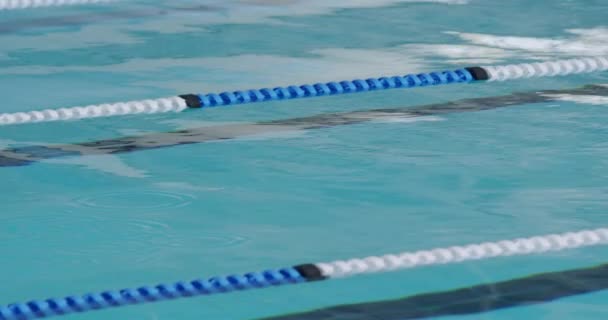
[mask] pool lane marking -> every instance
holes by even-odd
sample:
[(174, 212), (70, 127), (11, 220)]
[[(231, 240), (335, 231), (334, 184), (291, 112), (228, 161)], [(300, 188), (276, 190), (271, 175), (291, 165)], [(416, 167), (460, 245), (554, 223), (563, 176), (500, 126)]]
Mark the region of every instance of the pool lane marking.
[(211, 126), (166, 132), (154, 133), (77, 143), (63, 144), (45, 144), (0, 149), (0, 167), (9, 167), (29, 165), (43, 160), (74, 156), (96, 155), (129, 153), (183, 145), (235, 139), (252, 135), (286, 132), (297, 130), (309, 130), (356, 124), (396, 117), (403, 118), (410, 118), (441, 115), (454, 113), (482, 111), (525, 104), (540, 103), (559, 101), (563, 95), (568, 95), (572, 98), (579, 96), (608, 96), (608, 86), (596, 84), (570, 89), (549, 90), (517, 93), (507, 95), (458, 100), (449, 102), (412, 107), (390, 108), (337, 113), (323, 114), (313, 116), (251, 123), (239, 123), (235, 124)]

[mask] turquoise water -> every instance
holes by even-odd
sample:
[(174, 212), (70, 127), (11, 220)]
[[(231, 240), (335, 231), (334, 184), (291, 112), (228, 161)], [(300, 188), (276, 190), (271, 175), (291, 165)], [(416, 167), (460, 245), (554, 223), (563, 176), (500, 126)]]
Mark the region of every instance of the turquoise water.
[[(204, 143), (114, 155), (95, 155), (47, 160), (26, 166), (0, 168), (0, 246), (3, 256), (1, 304), (12, 302), (242, 272), (321, 261), (601, 227), (606, 225), (608, 151), (605, 136), (608, 130), (607, 97), (590, 95), (492, 110), (403, 119), (398, 117), (326, 129), (259, 134), (222, 142)], [(124, 1), (111, 4), (0, 12), (0, 112), (10, 112), (167, 96), (191, 92), (207, 92), (459, 68), (465, 66), (608, 54), (607, 4), (603, 1), (534, 0), (404, 1), (249, 1)], [(531, 274), (583, 268), (606, 262), (608, 251), (601, 247), (535, 256), (505, 258), (318, 283), (132, 307), (73, 316), (78, 319), (253, 319), (337, 305), (390, 299), (524, 277)], [(83, 142), (183, 129), (318, 115), (332, 112), (405, 107), (539, 90), (576, 88), (586, 84), (608, 83), (606, 73), (570, 77), (402, 90), (296, 101), (267, 103), (191, 112), (0, 127), (1, 147)], [(596, 292), (547, 303), (452, 318), (457, 319), (605, 319), (607, 292)], [(337, 315), (335, 319), (354, 319), (352, 315)], [(356, 319), (377, 319), (370, 314)]]

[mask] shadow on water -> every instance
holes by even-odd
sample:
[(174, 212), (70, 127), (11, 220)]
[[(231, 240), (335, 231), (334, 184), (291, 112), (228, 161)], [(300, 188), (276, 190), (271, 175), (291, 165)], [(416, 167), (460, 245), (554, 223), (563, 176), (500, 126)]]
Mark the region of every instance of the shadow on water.
[(526, 104), (551, 102), (556, 99), (552, 96), (561, 94), (608, 96), (608, 86), (596, 85), (587, 85), (579, 88), (518, 93), (502, 96), (458, 100), (450, 102), (412, 107), (407, 107), (324, 114), (312, 116), (262, 122), (221, 125), (165, 132), (71, 144), (41, 145), (35, 145), (4, 149), (0, 150), (0, 167), (7, 167), (28, 165), (42, 160), (73, 156), (116, 154), (126, 153), (191, 144), (234, 139), (252, 135), (317, 129), (356, 124), (396, 117), (410, 118), (441, 115), (445, 114), (481, 111)]
[(608, 263), (595, 267), (540, 274), (502, 282), (490, 283), (455, 290), (417, 295), (395, 300), (388, 300), (375, 302), (335, 306), (303, 313), (266, 318), (262, 320), (370, 320), (374, 319), (391, 320), (422, 319), (444, 316), (465, 315), (471, 315), (509, 308), (550, 302), (559, 299), (608, 289)]

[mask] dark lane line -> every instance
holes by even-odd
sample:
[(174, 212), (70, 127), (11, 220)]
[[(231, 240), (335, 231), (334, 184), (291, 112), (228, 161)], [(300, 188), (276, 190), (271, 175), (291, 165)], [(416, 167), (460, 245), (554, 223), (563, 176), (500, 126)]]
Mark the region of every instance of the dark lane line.
[(391, 320), (423, 319), (443, 316), (472, 315), (494, 311), (502, 309), (545, 303), (564, 298), (608, 289), (608, 263), (594, 267), (541, 274), (500, 282), (483, 284), (472, 287), (440, 292), (417, 295), (395, 300), (389, 300), (374, 302), (334, 306), (303, 313), (265, 318), (260, 320), (374, 320), (378, 319)]

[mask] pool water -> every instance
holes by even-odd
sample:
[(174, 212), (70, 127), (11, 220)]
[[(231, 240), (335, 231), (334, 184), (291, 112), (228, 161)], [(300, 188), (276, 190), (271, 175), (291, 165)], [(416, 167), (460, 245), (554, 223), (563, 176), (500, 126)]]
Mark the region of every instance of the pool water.
[[(0, 246), (3, 257), (0, 304), (286, 266), (295, 264), (490, 241), (600, 227), (608, 223), (608, 143), (608, 95), (563, 95), (553, 100), (475, 112), (450, 113), (413, 118), (385, 117), (357, 124), (306, 130), (250, 133), (233, 139), (113, 154), (104, 153), (52, 158), (25, 165), (0, 167)], [(302, 0), (122, 1), (107, 4), (0, 11), (0, 113), (162, 97), (191, 92), (211, 92), (453, 69), (473, 65), (500, 64), (608, 54), (607, 2), (596, 0), (456, 0), (308, 1)], [(75, 319), (258, 319), (348, 304), (383, 301), (523, 278), (536, 274), (589, 268), (606, 262), (608, 249), (600, 247), (533, 256), (503, 258), (294, 286), (144, 305), (70, 316)], [(503, 96), (519, 92), (569, 89), (608, 82), (606, 72), (576, 76), (402, 90), (256, 104), (171, 114), (145, 115), (0, 127), (0, 148), (44, 147), (162, 133), (216, 126), (237, 126), (257, 122), (372, 109), (414, 107), (471, 98)], [(532, 305), (452, 315), (453, 319), (606, 319), (608, 292), (598, 291)], [(331, 319), (382, 319), (376, 313), (352, 313), (345, 308), (333, 313)], [(525, 292), (530, 281), (517, 288)]]

